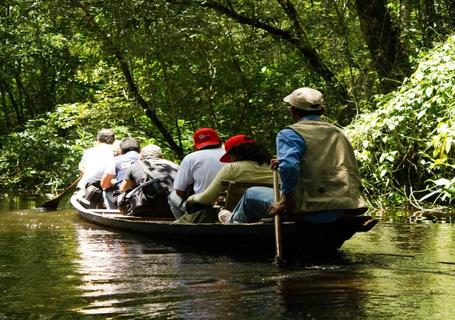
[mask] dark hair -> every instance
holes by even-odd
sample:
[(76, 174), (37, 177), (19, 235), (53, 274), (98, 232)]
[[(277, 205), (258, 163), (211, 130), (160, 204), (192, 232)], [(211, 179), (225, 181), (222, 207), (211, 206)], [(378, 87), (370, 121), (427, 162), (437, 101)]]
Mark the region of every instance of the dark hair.
[(104, 129), (99, 130), (97, 134), (97, 141), (102, 142), (100, 143), (112, 144), (115, 140), (115, 135), (112, 129), (106, 129), (102, 128)]
[(139, 142), (134, 138), (128, 137), (124, 139), (123, 139), (121, 143), (120, 144), (120, 149), (122, 154), (125, 154), (130, 151), (135, 151), (139, 153), (140, 151), (140, 147)]
[[(324, 111), (324, 107), (323, 107), (319, 110), (305, 110), (299, 109), (295, 107), (292, 107), (296, 110), (295, 111), (299, 116), (301, 118), (305, 116), (312, 115), (316, 115), (320, 116), (322, 115)], [(321, 105), (314, 105), (315, 107), (319, 107)]]
[(196, 150), (202, 150), (211, 149), (220, 148), (222, 145), (222, 141), (220, 140), (221, 141), (217, 144), (213, 144), (205, 146), (199, 149)]
[(261, 165), (265, 164), (269, 164), (271, 159), (271, 155), (268, 151), (262, 144), (258, 142), (252, 143), (246, 143), (233, 147), (228, 153), (236, 156), (236, 161), (248, 160), (253, 161)]

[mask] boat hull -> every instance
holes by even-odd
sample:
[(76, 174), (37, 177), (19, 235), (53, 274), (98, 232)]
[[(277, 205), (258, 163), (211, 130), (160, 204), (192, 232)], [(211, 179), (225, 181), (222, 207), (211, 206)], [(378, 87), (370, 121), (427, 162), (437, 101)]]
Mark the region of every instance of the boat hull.
[[(213, 247), (217, 250), (223, 251), (231, 249), (236, 250), (240, 249), (250, 251), (274, 249), (275, 231), (273, 222), (262, 222), (246, 224), (191, 223), (183, 224), (177, 224), (169, 220), (157, 220), (160, 218), (147, 218), (133, 217), (122, 215), (115, 211), (87, 209), (80, 204), (74, 195), (71, 199), (72, 205), (77, 209), (80, 216), (85, 220), (100, 226), (142, 235), (158, 239), (164, 239), (176, 245), (189, 245), (194, 244), (197, 249)], [(371, 217), (363, 216), (359, 219), (326, 224), (320, 224), (289, 222), (282, 222), (281, 227), (283, 250), (286, 255), (297, 255), (308, 252), (325, 254), (337, 252), (340, 247), (358, 231), (367, 231), (358, 229)]]

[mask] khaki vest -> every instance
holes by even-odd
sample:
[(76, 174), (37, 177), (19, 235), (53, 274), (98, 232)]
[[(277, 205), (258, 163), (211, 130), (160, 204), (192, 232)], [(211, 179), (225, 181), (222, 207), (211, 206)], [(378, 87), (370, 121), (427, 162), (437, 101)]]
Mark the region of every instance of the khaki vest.
[[(300, 174), (295, 192), (296, 206), (297, 211), (301, 213), (339, 209), (353, 209), (366, 208), (366, 198), (361, 190), (362, 186), (359, 171), (352, 146), (340, 129), (333, 125), (322, 121), (304, 120), (289, 126), (303, 137), (306, 145), (306, 150), (300, 164)], [(362, 212), (367, 210), (358, 210)]]

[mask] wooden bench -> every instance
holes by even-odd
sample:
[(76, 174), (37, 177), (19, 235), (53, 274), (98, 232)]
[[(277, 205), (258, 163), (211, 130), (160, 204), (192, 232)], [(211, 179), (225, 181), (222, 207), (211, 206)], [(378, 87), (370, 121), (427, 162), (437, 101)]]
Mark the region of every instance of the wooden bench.
[(222, 185), (226, 187), (227, 191), (226, 192), (224, 208), (230, 211), (234, 211), (233, 210), (246, 190), (251, 187), (259, 186), (264, 187), (268, 187), (273, 188), (273, 183), (244, 182), (222, 181)]

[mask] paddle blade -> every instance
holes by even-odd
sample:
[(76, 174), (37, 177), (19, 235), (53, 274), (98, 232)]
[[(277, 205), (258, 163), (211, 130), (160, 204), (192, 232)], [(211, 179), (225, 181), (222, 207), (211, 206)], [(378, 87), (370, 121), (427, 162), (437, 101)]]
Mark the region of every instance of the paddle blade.
[(57, 209), (61, 199), (62, 199), (65, 194), (66, 194), (74, 188), (75, 188), (80, 179), (80, 177), (79, 177), (74, 181), (60, 194), (54, 198), (49, 200), (44, 203), (39, 207), (37, 209), (41, 211), (50, 211), (55, 210)]
[(61, 197), (57, 197), (47, 201), (44, 203), (39, 207), (36, 209), (43, 211), (48, 211), (55, 210), (57, 209), (61, 199)]

